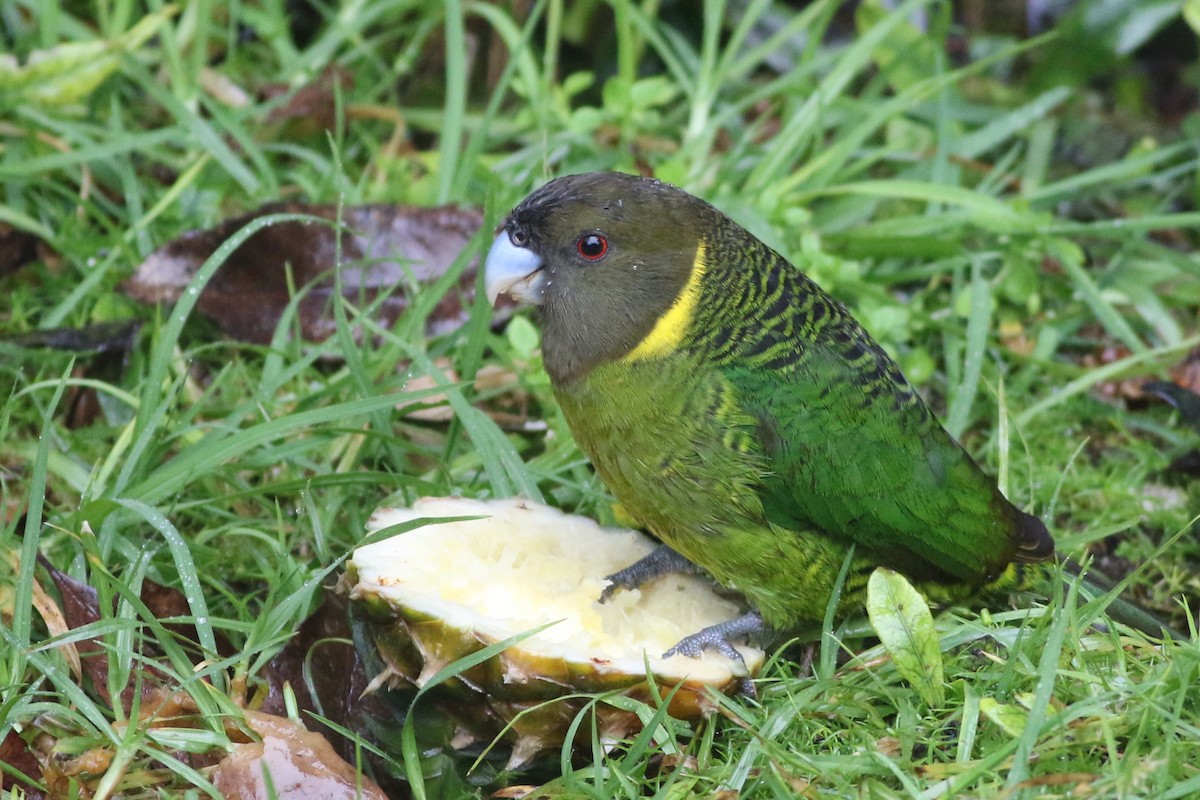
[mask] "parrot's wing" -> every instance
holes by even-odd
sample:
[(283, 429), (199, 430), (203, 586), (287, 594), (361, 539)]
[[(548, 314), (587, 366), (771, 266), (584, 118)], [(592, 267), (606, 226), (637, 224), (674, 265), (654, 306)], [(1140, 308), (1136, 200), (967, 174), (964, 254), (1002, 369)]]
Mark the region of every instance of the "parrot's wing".
[(980, 582), (996, 577), (1011, 560), (1039, 560), (1053, 553), (1053, 541), (1039, 521), (1012, 506), (933, 416), (887, 355), (847, 316), (846, 331), (828, 334), (783, 358), (775, 348), (771, 359), (746, 359), (725, 371), (743, 407), (759, 421), (759, 443), (771, 469), (763, 484), (763, 507), (775, 523), (814, 527), (885, 555), (890, 563), (914, 576)]

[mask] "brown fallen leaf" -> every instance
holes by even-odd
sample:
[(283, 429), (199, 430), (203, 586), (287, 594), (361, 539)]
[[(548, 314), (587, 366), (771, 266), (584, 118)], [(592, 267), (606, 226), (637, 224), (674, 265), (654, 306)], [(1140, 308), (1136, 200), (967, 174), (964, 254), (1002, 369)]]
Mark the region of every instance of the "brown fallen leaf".
[(0, 793), (5, 796), (24, 797), (30, 800), (42, 800), (47, 794), (36, 784), (41, 773), (41, 765), (34, 752), (16, 731), (10, 731), (0, 743), (0, 763), (6, 767), (0, 770)]
[(270, 110), (265, 119), (266, 124), (295, 123), (310, 133), (334, 129), (338, 123), (336, 95), (338, 90), (344, 95), (349, 95), (354, 83), (353, 74), (345, 68), (330, 64), (311, 81), (295, 90), (285, 84), (274, 84), (263, 87), (259, 94), (265, 99), (273, 99), (291, 94), (286, 101)]
[[(61, 614), (66, 626), (70, 630), (98, 621), (100, 617), (97, 591), (93, 588), (60, 571), (39, 554), (39, 561), (54, 583), (59, 595)], [(76, 652), (74, 659), (80, 661), (82, 675), (86, 675), (91, 681), (96, 693), (106, 701), (110, 700), (107, 687), (108, 663), (107, 656), (102, 647), (93, 640), (83, 640), (72, 645)], [(46, 619), (47, 624), (51, 624), (51, 619)]]
[[(1131, 404), (1140, 405), (1154, 396), (1153, 392), (1148, 393), (1145, 388), (1150, 383), (1145, 376), (1132, 376), (1114, 381), (1105, 381), (1097, 384), (1096, 391), (1104, 399), (1122, 399)], [(1200, 346), (1188, 352), (1183, 359), (1168, 370), (1171, 382), (1193, 393), (1200, 394)], [(1084, 355), (1080, 361), (1083, 366), (1093, 368), (1106, 365), (1130, 356), (1132, 352), (1122, 345), (1110, 344), (1095, 352)]]
[(489, 797), (498, 800), (522, 800), (530, 795), (538, 789), (537, 785), (527, 784), (522, 784), (502, 788), (490, 794)]
[[(366, 692), (370, 682), (368, 672), (353, 642), (355, 635), (351, 621), (349, 601), (345, 594), (329, 591), (320, 606), (302, 624), (286, 645), (257, 676), (264, 696), (253, 697), (248, 705), (260, 712), (282, 716), (287, 714), (287, 689), (291, 690), (299, 713), (315, 712), (332, 723), (332, 727), (319, 729), (342, 759), (353, 760), (356, 756), (357, 742), (334, 731), (336, 726), (374, 741), (379, 731), (397, 731), (403, 726), (403, 713), (379, 692)], [(371, 763), (375, 774), (389, 793), (403, 791), (400, 780), (389, 778), (387, 765), (370, 751), (364, 749), (357, 752)], [(373, 675), (379, 665), (370, 665), (369, 669)]]
[[(288, 272), (290, 268), (296, 287), (313, 286), (299, 303), (300, 330), (305, 340), (322, 341), (335, 331), (331, 302), (334, 287), (333, 270), (340, 240), (334, 225), (285, 222), (261, 229), (233, 252), (202, 292), (196, 308), (232, 337), (256, 343), (268, 343), (289, 300)], [(342, 220), (346, 228), (340, 235), (343, 295), (360, 305), (390, 291), (378, 310), (378, 323), (389, 327), (409, 306), (404, 286), (412, 282), (424, 286), (443, 276), (482, 226), (482, 211), (451, 206), (431, 208), (391, 205), (343, 207)], [(121, 287), (133, 298), (146, 303), (175, 302), (200, 266), (226, 239), (253, 219), (272, 213), (300, 213), (335, 221), (339, 213), (336, 206), (276, 202), (208, 229), (188, 232), (152, 253)], [(429, 315), (426, 330), (434, 335), (455, 329), (466, 321), (474, 292), (476, 264), (472, 262)]]
[[(32, 605), (41, 618), (48, 632), (52, 637), (66, 634), (71, 628), (67, 621), (59, 604), (44, 589), (40, 580), (35, 577), (32, 587)], [(56, 648), (68, 666), (77, 681), (82, 678), (82, 668), (78, 648), (73, 643), (65, 643)], [(20, 557), (18, 551), (14, 549), (4, 554), (13, 575), (20, 574)]]
[(877, 751), (886, 757), (893, 759), (899, 757), (902, 752), (902, 742), (898, 738), (890, 736), (884, 736), (876, 740), (875, 747)]
[[(444, 392), (423, 397), (416, 403), (403, 400), (396, 407), (406, 418), (427, 422), (449, 422), (455, 415)], [(513, 386), (514, 396), (510, 399), (518, 402), (528, 400), (516, 390), (517, 379), (513, 371), (499, 365), (487, 364), (477, 370), (473, 386), (475, 392), (484, 392)], [(412, 376), (404, 385), (404, 393), (413, 393), (436, 388), (440, 383), (430, 372)], [(460, 380), (458, 373), (452, 368), (449, 359), (441, 358), (434, 361), (434, 367), (441, 372), (443, 381), (450, 384), (457, 384)], [(511, 423), (518, 415), (488, 409), (488, 414), (500, 424)], [(523, 423), (529, 421), (522, 416), (519, 421)]]
[(1062, 772), (1058, 773), (1037, 776), (1027, 779), (1007, 788), (998, 795), (998, 800), (1006, 800), (1017, 795), (1025, 789), (1047, 787), (1074, 787), (1073, 796), (1085, 797), (1091, 794), (1091, 787), (1099, 776), (1090, 773), (1076, 772)]
[(233, 752), (216, 765), (209, 778), (227, 800), (250, 800), (319, 798), (330, 800), (361, 798), (365, 800), (388, 800), (387, 795), (371, 780), (338, 756), (325, 738), (291, 719), (247, 710), (245, 720), (262, 741), (236, 745)]
[[(145, 660), (144, 665), (131, 672), (127, 685), (122, 688), (120, 699), (128, 715), (135, 690), (140, 692), (140, 707), (142, 716), (169, 715), (163, 710), (179, 704), (180, 699), (174, 684), (165, 673), (156, 668), (151, 660)], [(58, 592), (62, 621), (72, 630), (99, 620), (100, 616), (97, 593), (94, 588), (59, 570), (39, 554), (39, 562), (49, 575)], [(109, 690), (109, 651), (93, 639), (84, 639), (74, 644), (82, 674), (90, 680), (95, 696), (110, 704), (114, 702)], [(157, 619), (191, 614), (184, 596), (177, 590), (144, 579), (140, 597)], [(199, 639), (193, 625), (173, 624), (166, 627), (183, 642), (195, 642)], [(233, 651), (226, 639), (218, 634), (217, 641), (221, 653), (227, 655)], [(203, 658), (197, 645), (195, 661), (199, 662)], [(47, 619), (48, 626), (53, 617)]]
[[(259, 676), (266, 684), (266, 696), (258, 707), (260, 711), (276, 714), (286, 713), (285, 687), (290, 686), (301, 711), (316, 711), (336, 724), (356, 731), (363, 728), (354, 721), (362, 715), (374, 718), (391, 714), (375, 695), (362, 696), (369, 682), (354, 645), (348, 599), (340, 593), (326, 592), (322, 605), (304, 621), (285, 647), (273, 658)], [(317, 667), (305, 676), (306, 661)]]

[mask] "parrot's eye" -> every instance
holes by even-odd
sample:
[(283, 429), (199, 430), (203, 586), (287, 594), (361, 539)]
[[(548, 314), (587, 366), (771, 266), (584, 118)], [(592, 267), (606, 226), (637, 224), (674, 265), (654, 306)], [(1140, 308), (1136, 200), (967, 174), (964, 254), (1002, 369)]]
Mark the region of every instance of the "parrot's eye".
[(515, 229), (509, 232), (509, 237), (512, 244), (518, 247), (524, 247), (528, 242), (528, 238), (526, 233), (519, 229)]
[(582, 236), (577, 240), (577, 252), (584, 258), (590, 261), (598, 261), (606, 255), (608, 248), (608, 242), (606, 238), (595, 233)]

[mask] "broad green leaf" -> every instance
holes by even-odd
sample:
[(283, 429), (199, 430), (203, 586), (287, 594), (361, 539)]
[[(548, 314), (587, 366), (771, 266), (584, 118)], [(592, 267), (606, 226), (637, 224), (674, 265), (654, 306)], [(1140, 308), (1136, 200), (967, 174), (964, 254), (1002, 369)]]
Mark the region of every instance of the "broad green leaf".
[(509, 322), (505, 330), (505, 335), (516, 357), (526, 360), (532, 358), (540, 344), (540, 332), (526, 316), (514, 316)]
[(867, 611), (872, 627), (891, 657), (898, 672), (930, 706), (941, 707), (945, 698), (943, 667), (938, 637), (929, 608), (921, 594), (899, 573), (879, 567), (871, 574), (867, 589)]
[(1024, 730), (1028, 717), (1028, 713), (1025, 708), (1015, 704), (1004, 704), (990, 697), (980, 698), (979, 705), (980, 711), (985, 717), (998, 726), (1007, 734), (1014, 738), (1020, 737)]

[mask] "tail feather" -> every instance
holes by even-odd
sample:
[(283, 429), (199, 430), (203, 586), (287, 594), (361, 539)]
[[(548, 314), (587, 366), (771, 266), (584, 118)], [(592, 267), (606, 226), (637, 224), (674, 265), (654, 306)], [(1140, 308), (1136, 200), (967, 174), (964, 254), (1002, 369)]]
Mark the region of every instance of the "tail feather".
[(1017, 547), (1015, 558), (1020, 562), (1029, 562), (1044, 561), (1053, 557), (1055, 552), (1055, 543), (1046, 526), (1040, 518), (1017, 509), (1017, 525), (1016, 529)]

